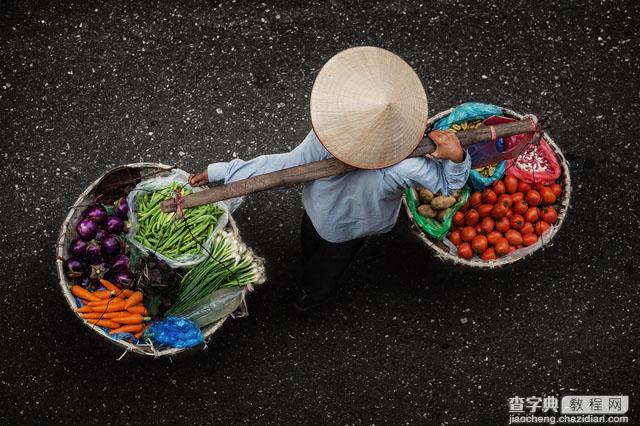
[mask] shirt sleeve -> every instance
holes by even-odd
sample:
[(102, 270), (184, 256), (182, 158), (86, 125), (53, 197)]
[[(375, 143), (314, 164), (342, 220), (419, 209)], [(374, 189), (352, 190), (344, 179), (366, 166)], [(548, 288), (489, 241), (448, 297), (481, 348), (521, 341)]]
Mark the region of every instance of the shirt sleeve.
[(311, 130), (301, 144), (291, 151), (286, 153), (267, 155), (260, 156), (250, 160), (235, 159), (229, 162), (221, 162), (210, 164), (207, 169), (209, 182), (220, 182), (227, 183), (275, 171), (325, 159), (331, 157), (330, 153), (324, 148), (313, 131)]
[(385, 182), (399, 190), (409, 187), (419, 186), (428, 189), (434, 193), (439, 192), (446, 194), (450, 194), (454, 191), (463, 187), (467, 180), (471, 169), (471, 159), (469, 154), (465, 150), (465, 157), (463, 161), (459, 163), (455, 163), (449, 160), (433, 159), (425, 157), (415, 157), (404, 160), (401, 162), (384, 170), (384, 174)]

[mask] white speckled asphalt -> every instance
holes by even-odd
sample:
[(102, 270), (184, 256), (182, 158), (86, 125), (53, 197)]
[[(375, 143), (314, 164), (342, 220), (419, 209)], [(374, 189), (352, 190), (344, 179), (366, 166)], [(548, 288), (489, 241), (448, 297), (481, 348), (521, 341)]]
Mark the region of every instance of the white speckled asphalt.
[[(2, 267), (0, 414), (6, 424), (84, 423), (123, 424), (227, 423), (232, 424), (507, 424), (508, 397), (578, 394), (631, 394), (632, 424), (640, 386), (639, 232), (638, 61), (639, 3), (631, 1), (515, 2), (436, 1), (425, 4), (398, 2), (285, 2), (268, 5), (245, 1), (227, 3), (147, 1), (137, 7), (114, 1), (47, 3), (30, 1), (4, 3), (0, 11), (0, 146)], [(346, 276), (340, 301), (307, 321), (292, 318), (285, 308), (299, 273), (298, 221), (302, 211), (297, 188), (252, 195), (236, 215), (244, 237), (267, 259), (270, 281), (250, 299), (251, 318), (232, 321), (206, 351), (173, 363), (129, 357), (115, 363), (116, 354), (96, 343), (67, 307), (58, 289), (52, 253), (57, 231), (67, 209), (87, 184), (113, 165), (139, 161), (158, 161), (197, 171), (209, 162), (288, 150), (300, 141), (309, 128), (308, 95), (315, 74), (326, 59), (345, 47), (362, 44), (380, 45), (398, 53), (414, 66), (426, 85), (432, 113), (469, 100), (516, 106), (520, 110), (553, 116), (551, 133), (571, 163), (575, 185), (571, 214), (550, 248), (504, 271), (482, 272), (455, 270), (432, 259), (408, 233), (403, 219), (391, 233), (370, 239)]]

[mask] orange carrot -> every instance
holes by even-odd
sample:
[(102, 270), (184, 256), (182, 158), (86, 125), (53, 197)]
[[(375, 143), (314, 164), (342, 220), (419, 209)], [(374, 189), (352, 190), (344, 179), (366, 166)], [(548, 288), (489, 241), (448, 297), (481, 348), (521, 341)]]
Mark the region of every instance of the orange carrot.
[(100, 299), (92, 294), (92, 293), (78, 285), (75, 285), (71, 287), (71, 291), (74, 296), (91, 301), (99, 301)]
[(117, 328), (110, 330), (109, 334), (124, 333), (137, 333), (143, 330), (143, 328), (142, 324), (137, 324), (135, 325), (124, 325), (118, 328)]
[(93, 312), (93, 308), (92, 307), (88, 305), (85, 305), (81, 307), (76, 309), (75, 311), (80, 313), (84, 313)]
[(104, 318), (107, 319), (107, 318), (103, 316), (107, 314), (105, 314), (100, 313), (96, 312), (91, 311), (93, 312), (89, 312), (83, 313), (82, 312), (81, 317), (85, 319), (100, 319)]
[(114, 291), (106, 290), (100, 290), (92, 293), (92, 294), (100, 299), (104, 300), (105, 299), (109, 299), (115, 296), (116, 293)]
[(104, 314), (106, 318), (112, 319), (120, 317), (122, 317), (130, 315), (131, 314), (127, 311), (123, 310), (120, 311), (108, 312)]
[(125, 298), (124, 290), (119, 288), (119, 287), (105, 279), (99, 279), (100, 283), (106, 288), (111, 291), (115, 292), (115, 297), (123, 299)]
[(124, 301), (120, 300), (121, 299), (116, 299), (111, 303), (106, 305), (94, 306), (91, 307), (93, 312), (111, 312), (122, 311), (124, 308)]
[(129, 314), (131, 315), (113, 317), (112, 320), (121, 324), (137, 324), (142, 323), (145, 319), (146, 318), (139, 314)]
[(149, 315), (149, 311), (148, 310), (144, 305), (140, 304), (133, 306), (126, 308), (128, 312), (133, 313), (139, 314), (147, 316)]
[(129, 297), (135, 293), (133, 290), (128, 289), (124, 289), (123, 292), (123, 293), (125, 297)]
[(91, 324), (105, 327), (113, 329), (116, 329), (121, 325), (119, 324), (107, 319), (87, 319), (86, 321)]
[(83, 313), (82, 317), (86, 319), (111, 319), (124, 316), (129, 316), (131, 313), (127, 311), (105, 312), (96, 312), (92, 310), (91, 312)]
[(143, 293), (139, 292), (141, 291), (136, 291), (126, 300), (125, 309), (136, 305), (142, 302), (144, 297)]
[(142, 336), (144, 332), (144, 330), (143, 330), (141, 331), (140, 331), (134, 334), (134, 336), (138, 339), (140, 339)]

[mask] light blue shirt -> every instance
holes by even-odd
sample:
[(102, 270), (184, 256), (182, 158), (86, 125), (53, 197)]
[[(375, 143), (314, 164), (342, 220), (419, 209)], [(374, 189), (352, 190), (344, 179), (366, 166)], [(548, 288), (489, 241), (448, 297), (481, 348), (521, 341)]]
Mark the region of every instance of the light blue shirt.
[[(369, 235), (387, 232), (392, 229), (397, 219), (401, 206), (401, 198), (406, 187), (420, 186), (435, 192), (450, 193), (464, 186), (469, 174), (471, 163), (470, 155), (465, 154), (465, 160), (460, 163), (423, 157), (408, 158), (388, 168), (368, 170), (358, 170), (345, 174), (321, 179), (304, 184), (302, 199), (304, 207), (319, 235), (327, 241), (338, 243)], [(302, 143), (292, 151), (287, 153), (260, 156), (248, 161), (237, 159), (227, 162), (212, 163), (208, 167), (208, 177), (210, 182), (222, 182), (227, 183), (266, 173), (333, 157), (320, 142), (312, 130)]]

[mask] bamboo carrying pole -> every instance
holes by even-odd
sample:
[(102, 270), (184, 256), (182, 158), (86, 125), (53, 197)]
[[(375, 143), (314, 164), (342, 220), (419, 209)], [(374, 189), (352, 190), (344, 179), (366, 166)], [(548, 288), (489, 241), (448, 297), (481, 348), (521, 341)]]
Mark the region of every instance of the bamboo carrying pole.
[[(182, 208), (190, 208), (205, 204), (216, 202), (270, 189), (291, 186), (310, 181), (346, 173), (358, 169), (335, 158), (323, 160), (260, 175), (218, 186), (185, 196), (182, 204)], [(529, 118), (493, 126), (483, 126), (470, 130), (455, 133), (464, 149), (472, 145), (489, 140), (524, 133), (532, 133), (536, 126), (533, 120)], [(474, 162), (474, 166), (479, 167), (519, 155), (523, 147), (498, 154)], [(417, 157), (433, 153), (437, 149), (435, 144), (428, 136), (423, 139), (409, 157)], [(166, 212), (171, 212), (176, 210), (175, 200), (164, 200), (161, 205), (161, 209)], [(496, 133), (492, 134), (492, 128)]]

